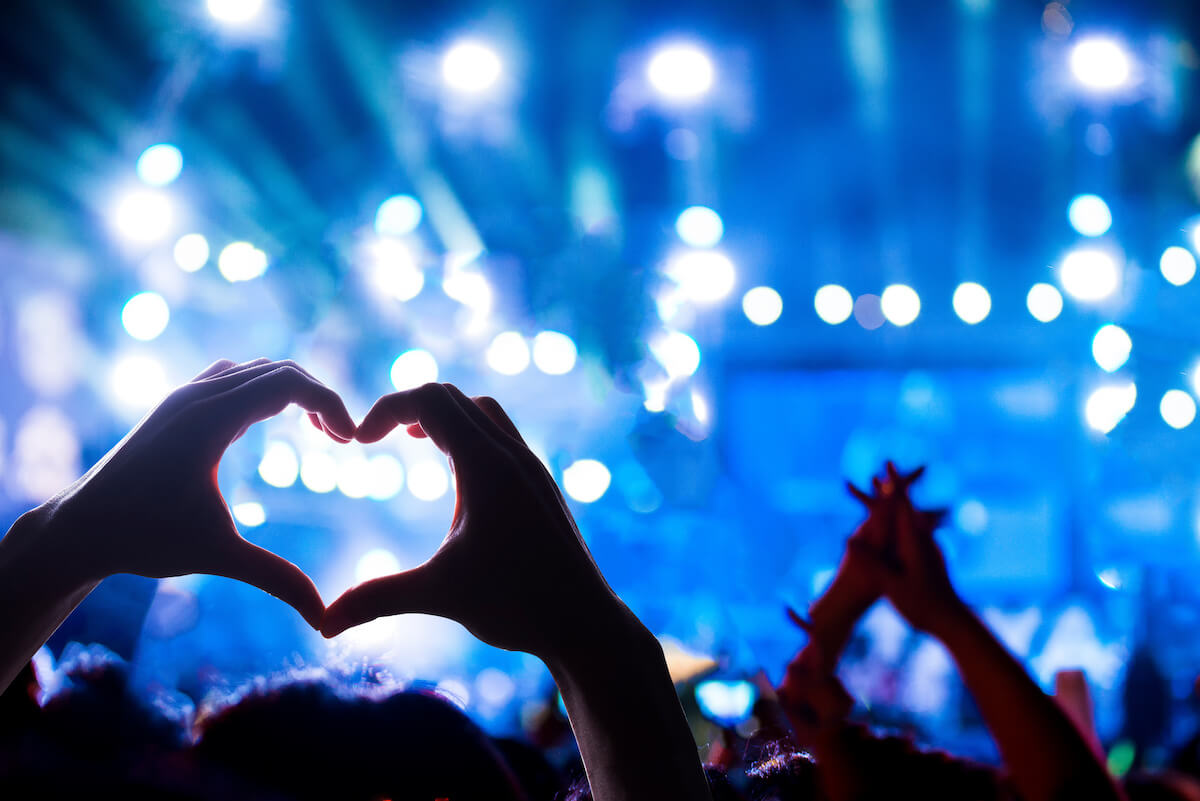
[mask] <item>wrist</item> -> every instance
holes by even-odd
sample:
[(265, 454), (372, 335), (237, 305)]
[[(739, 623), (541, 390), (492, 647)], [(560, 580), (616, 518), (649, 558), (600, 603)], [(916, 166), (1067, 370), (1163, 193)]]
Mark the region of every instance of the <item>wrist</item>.
[(547, 666), (556, 680), (567, 679), (621, 669), (623, 665), (645, 665), (647, 660), (665, 663), (661, 647), (656, 638), (624, 604), (614, 596), (615, 603), (601, 614), (595, 615), (573, 627), (570, 633), (560, 637), (541, 653), (536, 654)]
[(956, 642), (980, 624), (971, 607), (955, 594), (939, 605), (939, 610), (921, 630), (939, 640), (949, 648), (951, 643)]
[(94, 575), (92, 560), (69, 542), (69, 526), (58, 502), (50, 501), (21, 515), (0, 542), (0, 571), (7, 575), (18, 576), (23, 583), (38, 583), (48, 590), (65, 595), (93, 589), (103, 577)]

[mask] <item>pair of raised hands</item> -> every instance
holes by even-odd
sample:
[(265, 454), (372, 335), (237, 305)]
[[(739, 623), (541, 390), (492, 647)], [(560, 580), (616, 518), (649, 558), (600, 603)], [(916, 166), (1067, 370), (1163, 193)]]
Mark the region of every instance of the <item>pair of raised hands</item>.
[[(168, 396), (99, 463), (43, 507), (40, 547), (82, 588), (119, 572), (158, 578), (199, 572), (245, 581), (287, 602), (326, 637), (384, 615), (416, 611), (455, 619), (488, 644), (547, 657), (571, 641), (579, 627), (621, 615), (624, 608), (597, 570), (555, 483), (498, 403), (489, 398), (469, 398), (451, 384), (432, 384), (380, 398), (358, 426), (337, 394), (293, 362), (260, 360), (239, 364), (220, 360)], [(419, 567), (353, 587), (327, 608), (312, 581), (294, 564), (241, 538), (217, 485), (217, 467), (226, 449), (254, 423), (278, 414), (293, 402), (305, 409), (313, 423), (338, 442), (376, 442), (402, 424), (415, 436), (428, 436), (449, 458), (456, 479), (457, 502), (448, 535), (434, 555)]]

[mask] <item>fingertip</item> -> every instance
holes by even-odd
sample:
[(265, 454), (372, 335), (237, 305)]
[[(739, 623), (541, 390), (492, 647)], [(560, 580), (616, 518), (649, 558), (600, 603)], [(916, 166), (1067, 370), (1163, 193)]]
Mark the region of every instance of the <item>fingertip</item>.
[(416, 438), (425, 438), (429, 437), (419, 423), (414, 423), (406, 427), (406, 431), (409, 436)]

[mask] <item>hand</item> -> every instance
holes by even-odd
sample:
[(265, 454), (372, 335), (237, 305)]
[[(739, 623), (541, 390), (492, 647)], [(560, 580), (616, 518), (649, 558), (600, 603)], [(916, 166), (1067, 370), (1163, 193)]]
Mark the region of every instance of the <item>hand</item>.
[(310, 412), (317, 424), (338, 441), (350, 441), (356, 428), (339, 396), (290, 361), (274, 362), (262, 359), (238, 365), (222, 359), (168, 396), (106, 456), (78, 480), (38, 510), (46, 522), (37, 533), (40, 547), (49, 547), (54, 559), (82, 586), (121, 572), (157, 578), (194, 573), (219, 575), (251, 583), (291, 605), (315, 628), (320, 622), (325, 607), (312, 581), (294, 564), (241, 538), (217, 484), (217, 465), (227, 447), (253, 423), (274, 416), (294, 401)]
[(428, 437), (448, 456), (455, 477), (457, 501), (449, 532), (436, 553), (421, 566), (354, 586), (328, 607), (321, 630), (328, 637), (381, 616), (415, 612), (455, 619), (482, 641), (504, 649), (529, 652), (550, 662), (587, 638), (620, 630), (636, 621), (602, 578), (553, 479), (497, 402), (485, 397), (472, 400), (451, 384), (428, 384), (416, 389), (385, 396), (374, 405), (356, 431), (359, 442), (376, 442), (401, 424), (413, 434)]
[(853, 701), (827, 664), (829, 660), (823, 653), (819, 643), (811, 642), (789, 663), (783, 684), (776, 691), (780, 703), (787, 715), (800, 746), (812, 749), (823, 739), (834, 736), (842, 730), (853, 706)]

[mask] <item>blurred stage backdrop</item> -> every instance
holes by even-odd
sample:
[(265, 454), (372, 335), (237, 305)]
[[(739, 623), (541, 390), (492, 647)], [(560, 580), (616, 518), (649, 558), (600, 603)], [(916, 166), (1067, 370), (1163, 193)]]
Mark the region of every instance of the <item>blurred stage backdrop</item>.
[[(720, 662), (702, 702), (735, 721), (752, 695), (740, 680), (763, 667), (775, 680), (802, 639), (782, 615), (786, 603), (802, 609), (825, 584), (861, 511), (844, 493), (843, 479), (865, 482), (886, 458), (930, 466), (918, 499), (953, 510), (942, 538), (960, 586), (1048, 687), (1058, 668), (1083, 667), (1096, 694), (1102, 732), (1115, 734), (1124, 664), (1137, 645), (1153, 646), (1182, 710), (1200, 661), (1200, 477), (1196, 393), (1200, 162), (1199, 11), (1190, 3), (821, 0), (803, 3), (434, 3), (292, 0), (10, 3), (0, 33), (0, 499), (5, 525), (98, 460), (158, 398), (217, 358), (293, 357), (341, 392), (357, 417), (381, 394), (437, 378), (501, 400), (564, 487), (597, 559), (616, 589), (670, 646)], [(68, 642), (97, 643), (128, 660), (138, 685), (183, 709), (265, 672), (318, 670), (433, 682), (496, 730), (510, 730), (549, 696), (550, 680), (537, 660), (484, 647), (451, 622), (419, 616), (378, 622), (327, 643), (275, 599), (225, 579), (196, 576), (160, 581), (118, 576), (96, 591), (38, 659), (96, 658)], [(376, 447), (333, 446), (292, 410), (236, 442), (221, 466), (224, 492), (245, 535), (302, 565), (329, 601), (354, 582), (421, 562), (442, 538), (454, 503), (446, 463), (432, 446), (397, 433)], [(977, 730), (945, 653), (878, 606), (844, 667), (847, 683), (865, 705), (947, 739)]]

